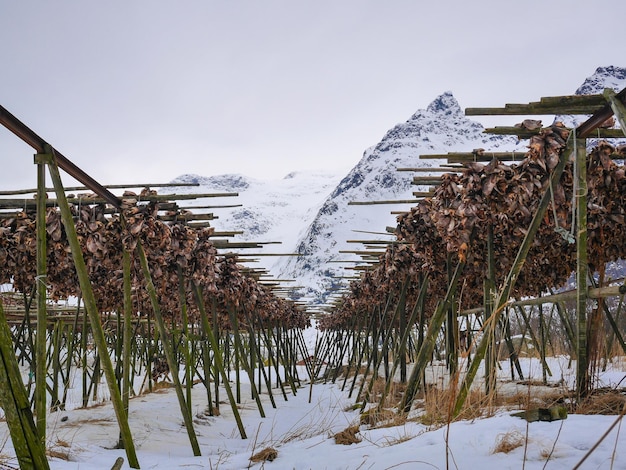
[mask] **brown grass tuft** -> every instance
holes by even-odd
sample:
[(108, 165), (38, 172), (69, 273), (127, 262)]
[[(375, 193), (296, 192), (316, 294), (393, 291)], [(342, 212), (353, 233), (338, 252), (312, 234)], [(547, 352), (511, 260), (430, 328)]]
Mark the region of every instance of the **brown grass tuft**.
[(69, 450), (59, 450), (51, 448), (50, 448), (46, 450), (46, 455), (52, 458), (56, 458), (61, 460), (70, 461), (70, 455)]
[[(383, 406), (392, 406), (401, 400), (406, 389), (406, 383), (392, 382), (387, 396)], [(378, 377), (373, 384), (369, 399), (370, 402), (380, 402), (386, 386), (386, 380), (382, 377)], [(363, 396), (359, 399), (362, 400)]]
[(622, 391), (613, 389), (599, 389), (594, 391), (577, 405), (574, 411), (579, 414), (596, 415), (619, 415), (626, 404), (626, 398), (622, 393)]
[(482, 390), (471, 390), (459, 414), (456, 418), (452, 419), (451, 414), (456, 398), (456, 393), (448, 389), (439, 389), (435, 387), (428, 387), (425, 393), (422, 404), (423, 412), (417, 419), (423, 424), (428, 425), (442, 425), (452, 421), (461, 420), (470, 420), (485, 416), (491, 416), (495, 409), (495, 398), (491, 395), (487, 396)]
[(507, 454), (519, 447), (523, 446), (526, 440), (525, 436), (519, 430), (513, 430), (503, 434), (499, 434), (496, 438), (496, 443), (494, 449), (492, 450), (492, 454), (501, 453)]
[(359, 432), (359, 426), (351, 426), (333, 436), (336, 444), (349, 445), (362, 442), (360, 441), (362, 440), (355, 435)]
[(271, 461), (275, 460), (278, 456), (277, 450), (271, 447), (269, 447), (257, 453), (250, 457), (250, 461), (257, 463), (260, 462)]
[(372, 408), (364, 412), (360, 417), (360, 425), (367, 425), (373, 428), (384, 428), (400, 426), (406, 423), (406, 415), (403, 413), (398, 413), (392, 410), (384, 410), (386, 409), (379, 410), (376, 408)]

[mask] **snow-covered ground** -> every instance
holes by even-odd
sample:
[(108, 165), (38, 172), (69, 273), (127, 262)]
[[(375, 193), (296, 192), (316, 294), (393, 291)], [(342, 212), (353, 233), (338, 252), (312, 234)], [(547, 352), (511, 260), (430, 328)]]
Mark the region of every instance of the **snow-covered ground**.
[[(250, 397), (249, 388), (244, 385), (240, 410), (248, 439), (241, 438), (228, 403), (222, 402), (219, 416), (208, 417), (206, 391), (201, 384), (194, 387), (192, 397), (194, 424), (202, 455), (194, 458), (175, 393), (171, 387), (130, 399), (130, 424), (141, 469), (203, 468), (216, 469), (469, 469), (573, 469), (616, 421), (617, 416), (585, 415), (571, 414), (563, 421), (529, 423), (511, 415), (512, 410), (497, 410), (489, 417), (455, 422), (449, 425), (426, 425), (409, 415), (409, 419), (398, 426), (374, 428), (360, 424), (357, 443), (346, 445), (335, 443), (334, 434), (360, 423), (360, 411), (352, 409), (354, 398), (348, 398), (349, 383), (345, 391), (341, 390), (342, 382), (305, 384), (285, 401), (279, 390), (274, 390), (277, 408), (273, 408), (265, 393), (263, 402), (266, 418), (261, 418), (256, 404)], [(114, 449), (118, 439), (118, 427), (109, 401), (87, 409), (70, 409), (53, 413), (48, 417), (48, 447), (51, 451), (50, 465), (52, 469), (110, 469), (117, 457), (125, 457), (124, 450)], [(626, 468), (626, 436), (617, 424), (614, 428), (579, 468), (585, 469)], [(573, 385), (576, 363), (568, 364), (567, 357), (548, 358), (553, 375), (549, 380), (555, 391)], [(624, 361), (616, 360), (598, 379), (598, 386), (617, 388), (623, 384), (626, 368)], [(6, 424), (0, 422), (0, 469), (17, 468)], [(500, 394), (524, 394), (528, 386), (510, 381), (508, 362), (502, 362), (499, 385)], [(541, 379), (541, 368), (538, 359), (521, 359), (525, 378)], [(251, 456), (272, 447), (277, 452), (274, 461), (251, 463)], [(517, 447), (507, 453), (495, 451), (503, 439), (517, 441)], [(445, 369), (444, 365), (434, 365), (429, 372), (430, 382)]]

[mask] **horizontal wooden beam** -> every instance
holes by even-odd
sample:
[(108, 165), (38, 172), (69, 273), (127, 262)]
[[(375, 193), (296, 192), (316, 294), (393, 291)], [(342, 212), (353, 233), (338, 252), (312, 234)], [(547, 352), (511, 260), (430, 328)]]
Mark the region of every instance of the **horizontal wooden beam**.
[[(348, 205), (378, 205), (401, 204), (415, 204), (419, 202), (419, 200), (413, 199), (411, 200), (393, 200), (371, 201), (352, 201), (348, 202)], [(433, 195), (430, 193), (423, 193), (424, 196)], [(417, 193), (420, 194), (422, 193)]]
[[(145, 187), (153, 188), (168, 187), (191, 186), (197, 187), (200, 184), (196, 183), (175, 184), (171, 183), (164, 183), (162, 184), (125, 184), (103, 185), (103, 188), (110, 189), (147, 188)], [(38, 192), (37, 188), (33, 188), (29, 189), (7, 190), (0, 191), (0, 196), (26, 194), (33, 194)], [(72, 191), (85, 191), (89, 189), (85, 186), (75, 186), (71, 187), (64, 187), (65, 192)], [(54, 188), (46, 188), (45, 191), (51, 193), (55, 192)]]
[(545, 97), (537, 102), (531, 102), (527, 104), (507, 104), (503, 107), (471, 107), (465, 109), (465, 114), (469, 116), (484, 115), (548, 115), (565, 114), (574, 115), (578, 114), (583, 115), (589, 115), (594, 113), (600, 108), (606, 105), (606, 101), (602, 95), (567, 95), (569, 96), (549, 97)]
[[(491, 128), (486, 128), (483, 132), (488, 134), (501, 135), (513, 135), (523, 139), (533, 137), (531, 136), (539, 134), (540, 129), (530, 130), (523, 128), (512, 126), (498, 126)], [(623, 138), (624, 136), (621, 129), (616, 129), (598, 128), (588, 137), (605, 138)]]
[[(451, 167), (422, 167), (418, 168), (397, 168), (396, 171), (409, 172), (423, 172), (444, 173), (450, 173), (454, 172), (455, 168)], [(460, 170), (464, 169), (460, 166), (457, 166), (456, 169)]]

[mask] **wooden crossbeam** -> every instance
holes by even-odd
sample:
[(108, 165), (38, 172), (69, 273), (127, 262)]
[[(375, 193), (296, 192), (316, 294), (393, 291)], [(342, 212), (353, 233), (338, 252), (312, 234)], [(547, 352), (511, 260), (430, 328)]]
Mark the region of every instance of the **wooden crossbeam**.
[(503, 107), (471, 107), (465, 109), (465, 114), (469, 116), (484, 115), (550, 115), (554, 114), (585, 115), (593, 114), (600, 108), (606, 105), (606, 101), (602, 95), (566, 95), (568, 96), (549, 97), (545, 97), (536, 102), (531, 102), (527, 104), (519, 104), (517, 103), (507, 104)]
[[(526, 139), (538, 134), (540, 133), (540, 129), (529, 130), (524, 128), (512, 126), (497, 126), (492, 128), (486, 128), (483, 132), (488, 134), (501, 135), (511, 135), (516, 136), (522, 139)], [(605, 138), (603, 139), (614, 138), (623, 138), (624, 135), (621, 129), (598, 128), (588, 137)]]

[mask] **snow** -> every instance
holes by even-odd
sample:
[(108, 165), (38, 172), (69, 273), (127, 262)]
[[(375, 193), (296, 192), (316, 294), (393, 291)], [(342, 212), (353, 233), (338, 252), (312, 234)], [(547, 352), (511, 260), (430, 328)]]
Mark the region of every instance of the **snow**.
[[(201, 384), (194, 386), (192, 396), (194, 424), (202, 456), (193, 456), (174, 389), (166, 388), (131, 398), (129, 420), (141, 469), (203, 468), (218, 469), (507, 469), (573, 469), (616, 421), (617, 416), (570, 415), (563, 421), (529, 423), (511, 415), (512, 409), (500, 409), (488, 416), (441, 425), (424, 425), (413, 414), (400, 426), (373, 428), (361, 424), (359, 430), (360, 443), (345, 445), (335, 443), (333, 434), (360, 423), (360, 413), (352, 408), (355, 399), (338, 383), (304, 383), (294, 396), (290, 392), (286, 401), (274, 390), (277, 409), (272, 408), (266, 391), (262, 397), (266, 418), (262, 418), (249, 393), (244, 393), (240, 411), (248, 438), (242, 440), (228, 403), (221, 402), (219, 416), (207, 416), (207, 393)], [(498, 151), (524, 149), (521, 144), (482, 134), (482, 126), (464, 117), (452, 94), (447, 91), (405, 122), (393, 127), (378, 144), (366, 150), (360, 163), (346, 176), (320, 172), (299, 172), (271, 182), (240, 175), (201, 176), (184, 174), (177, 181), (198, 181), (201, 186), (171, 189), (176, 193), (237, 191), (239, 198), (206, 199), (188, 204), (243, 204), (240, 208), (220, 208), (212, 211), (219, 217), (213, 224), (218, 231), (245, 230), (234, 241), (282, 242), (279, 249), (265, 247), (268, 252), (294, 252), (300, 244), (311, 256), (294, 259), (261, 258), (259, 264), (283, 277), (292, 276), (313, 291), (321, 292), (330, 287), (322, 282), (330, 270), (340, 275), (342, 267), (325, 263), (354, 257), (337, 252), (357, 247), (346, 244), (356, 230), (384, 231), (385, 226), (395, 225), (391, 210), (406, 209), (406, 205), (354, 207), (346, 204), (351, 201), (411, 198), (411, 192), (426, 189), (409, 185), (410, 176), (396, 173), (396, 167), (437, 166), (437, 161), (417, 161), (418, 154), (469, 150), (480, 147)], [(127, 459), (123, 450), (115, 449), (119, 431), (105, 384), (101, 384), (99, 401), (82, 410), (78, 388), (70, 388), (68, 409), (51, 413), (48, 418), (48, 446), (51, 469), (110, 469), (118, 456)], [(626, 441), (619, 422), (584, 462), (581, 469), (626, 468)], [(572, 389), (576, 364), (565, 357), (547, 358), (552, 372), (551, 387), (532, 387), (533, 393)], [(626, 366), (623, 361), (616, 361), (596, 378), (597, 387), (619, 388), (624, 385)], [(0, 421), (0, 469), (18, 468), (5, 421)], [(499, 394), (529, 394), (529, 385), (510, 380), (508, 363), (502, 362), (498, 386)], [(526, 380), (541, 380), (542, 372), (538, 359), (520, 359)], [(447, 384), (443, 364), (434, 363), (426, 373), (430, 383)], [(254, 464), (249, 457), (270, 446), (277, 450), (276, 460)], [(624, 87), (623, 75), (610, 82), (604, 77), (589, 80), (588, 87)], [(508, 453), (495, 452), (499, 442), (506, 437), (520, 439), (521, 445)], [(315, 330), (308, 330), (308, 347), (313, 351)], [(611, 76), (609, 69), (596, 74)]]
[[(189, 206), (210, 205), (240, 205), (241, 207), (210, 209), (218, 219), (211, 223), (218, 231), (244, 231), (230, 240), (234, 242), (243, 241), (273, 243), (252, 251), (256, 253), (293, 253), (296, 248), (296, 242), (315, 215), (324, 200), (339, 182), (342, 176), (332, 172), (314, 170), (293, 172), (278, 180), (257, 179), (241, 175), (221, 175), (210, 177), (194, 175), (181, 175), (172, 182), (197, 182), (199, 186), (168, 188), (165, 192), (181, 194), (192, 193), (214, 193), (225, 192), (238, 193), (237, 197), (199, 199), (185, 204)], [(277, 257), (260, 257), (256, 267), (263, 268), (278, 276), (278, 272), (273, 267), (277, 261)], [(244, 256), (246, 250), (239, 250)]]
[[(174, 389), (164, 388), (131, 398), (129, 420), (141, 469), (206, 468), (227, 470), (244, 469), (465, 469), (488, 468), (511, 469), (572, 469), (616, 421), (616, 416), (586, 415), (571, 414), (563, 421), (529, 423), (510, 414), (521, 408), (499, 409), (487, 416), (440, 425), (423, 425), (412, 411), (408, 420), (397, 426), (373, 428), (364, 424), (359, 427), (359, 443), (344, 445), (335, 443), (334, 434), (360, 423), (360, 412), (354, 409), (355, 399), (348, 396), (349, 385), (342, 391), (342, 379), (334, 383), (305, 383), (285, 400), (278, 389), (272, 389), (278, 408), (272, 408), (266, 390), (262, 396), (266, 417), (262, 418), (246, 384), (242, 384), (242, 402), (239, 409), (248, 438), (242, 440), (228, 403), (222, 401), (219, 416), (208, 416), (206, 391), (201, 384), (194, 386), (192, 396), (194, 425), (202, 455), (193, 456)], [(78, 408), (80, 399), (71, 388), (68, 410), (51, 413), (48, 418), (48, 449), (67, 458), (49, 457), (51, 469), (110, 469), (118, 456), (126, 459), (124, 451), (114, 448), (118, 439), (118, 427), (110, 401), (103, 401), (86, 409)], [(626, 438), (618, 424), (590, 455), (580, 469), (626, 468)], [(533, 393), (562, 391), (573, 385), (576, 365), (562, 356), (547, 358), (554, 375), (549, 380), (550, 387), (533, 387)], [(626, 360), (617, 358), (597, 378), (597, 386), (617, 388), (626, 378)], [(500, 394), (529, 394), (528, 384), (510, 381), (508, 363), (502, 362), (498, 385)], [(0, 457), (0, 468), (17, 468), (6, 423), (0, 424), (0, 438), (4, 444)], [(541, 368), (538, 359), (523, 358), (521, 362), (525, 378), (535, 380), (541, 379)], [(270, 447), (277, 451), (276, 460), (256, 463), (250, 461), (251, 456)], [(429, 382), (440, 384), (445, 365), (435, 362), (428, 372)], [(518, 446), (508, 453), (495, 451), (500, 441), (507, 438), (519, 441)], [(316, 331), (311, 328), (305, 331), (306, 342), (312, 347)], [(306, 372), (301, 368), (299, 377), (306, 377)], [(125, 461), (122, 469), (130, 468)]]

